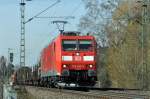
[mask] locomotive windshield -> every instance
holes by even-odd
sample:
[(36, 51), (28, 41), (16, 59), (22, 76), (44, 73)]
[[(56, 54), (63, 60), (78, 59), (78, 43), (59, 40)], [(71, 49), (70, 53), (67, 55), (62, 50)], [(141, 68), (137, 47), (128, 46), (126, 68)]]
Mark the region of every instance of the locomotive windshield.
[(92, 47), (92, 41), (88, 40), (80, 40), (79, 43), (79, 50), (90, 50)]
[(78, 50), (85, 51), (93, 49), (92, 48), (92, 41), (90, 40), (63, 40), (62, 45), (64, 51), (69, 51)]
[(63, 48), (63, 50), (67, 50), (68, 51), (73, 50), (77, 50), (77, 41), (75, 40), (64, 40), (62, 44)]

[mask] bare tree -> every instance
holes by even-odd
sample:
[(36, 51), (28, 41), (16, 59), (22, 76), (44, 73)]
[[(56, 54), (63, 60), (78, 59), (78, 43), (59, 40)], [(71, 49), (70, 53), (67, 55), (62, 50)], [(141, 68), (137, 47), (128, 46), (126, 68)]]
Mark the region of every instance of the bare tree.
[(111, 83), (109, 79), (108, 70), (106, 69), (107, 61), (107, 56), (108, 44), (108, 40), (106, 26), (111, 22), (112, 18), (112, 11), (116, 9), (116, 7), (118, 4), (119, 0), (109, 0), (111, 1), (105, 0), (102, 1), (98, 0), (83, 0), (84, 4), (85, 4), (85, 8), (87, 12), (86, 13), (80, 20), (79, 26), (79, 30), (83, 32), (84, 33), (90, 33), (90, 34), (95, 36), (97, 41), (98, 48), (97, 49), (97, 57), (98, 55), (97, 61), (98, 75), (98, 79), (101, 83), (101, 86), (104, 87), (110, 87)]
[[(106, 79), (104, 78), (108, 78), (110, 79), (112, 83), (112, 87), (116, 87), (137, 88), (143, 88), (147, 89), (149, 85), (149, 80), (145, 80), (150, 78), (148, 78), (148, 77), (150, 69), (149, 66), (150, 63), (149, 58), (150, 60), (149, 54), (150, 42), (148, 25), (144, 27), (142, 12), (143, 14), (143, 9), (145, 5), (143, 1), (139, 2), (139, 0), (102, 0), (104, 1), (96, 0), (82, 0), (84, 1), (87, 12), (80, 20), (79, 29), (80, 30), (84, 32), (89, 32), (96, 37), (99, 46), (101, 46), (98, 52), (99, 57), (98, 60), (98, 70), (100, 81), (105, 81), (100, 78)], [(106, 71), (108, 73), (108, 77), (106, 73)], [(150, 7), (145, 6), (149, 9)], [(105, 58), (101, 57), (105, 56)]]
[(136, 88), (144, 89), (148, 89), (149, 83), (148, 77), (149, 73), (148, 72), (150, 68), (149, 67), (149, 62), (148, 64), (149, 57), (148, 52), (149, 54), (149, 41), (150, 39), (147, 33), (148, 33), (147, 29), (148, 25), (143, 28), (142, 18), (143, 20), (142, 12), (143, 14), (143, 2), (141, 3), (137, 2), (137, 0), (125, 0), (121, 2), (120, 2), (116, 10), (115, 9), (112, 15), (112, 22), (106, 26), (109, 47), (108, 54), (108, 63), (107, 67), (110, 74), (111, 73), (110, 77), (112, 82), (112, 85), (116, 87)]

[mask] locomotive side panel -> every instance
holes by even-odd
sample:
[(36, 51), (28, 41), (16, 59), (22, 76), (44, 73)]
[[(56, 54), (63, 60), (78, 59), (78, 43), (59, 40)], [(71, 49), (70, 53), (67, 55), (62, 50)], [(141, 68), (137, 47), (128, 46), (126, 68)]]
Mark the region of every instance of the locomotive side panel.
[(60, 50), (62, 49), (61, 45), (62, 47), (61, 42), (61, 36), (58, 36), (58, 38), (56, 38), (55, 43), (55, 59), (56, 61), (55, 62), (56, 66), (55, 64), (55, 69), (57, 73), (57, 76), (60, 76), (62, 72), (62, 62), (61, 55), (62, 51)]
[(42, 77), (46, 76), (47, 70), (48, 72), (47, 67), (47, 48), (44, 48), (42, 52), (41, 59), (41, 77)]
[(47, 62), (46, 66), (47, 70), (46, 76), (48, 76), (48, 77), (52, 75), (53, 75), (53, 71), (52, 70), (54, 66), (53, 65), (53, 61), (54, 61), (52, 57), (53, 55), (53, 44), (52, 42), (49, 46), (48, 44), (47, 50), (46, 54), (47, 52), (46, 56), (47, 54)]
[(52, 61), (53, 61), (51, 57), (50, 57), (52, 53), (53, 52), (49, 50), (51, 50), (51, 44), (49, 45), (45, 48), (43, 50), (41, 57), (42, 57), (41, 60), (41, 77), (46, 77), (52, 75), (52, 71), (51, 71), (53, 67), (52, 65), (51, 67)]
[(45, 48), (44, 49), (41, 56), (41, 71), (42, 77), (49, 77), (56, 76), (61, 74), (61, 48), (60, 37), (58, 37), (53, 41)]
[(49, 61), (48, 59), (49, 63), (48, 67), (49, 71), (49, 76), (48, 74), (49, 78), (51, 76), (55, 76), (56, 75), (55, 66), (56, 65), (55, 62), (56, 61), (55, 56), (55, 41), (53, 41), (48, 47), (48, 52), (50, 53), (48, 57), (49, 57)]

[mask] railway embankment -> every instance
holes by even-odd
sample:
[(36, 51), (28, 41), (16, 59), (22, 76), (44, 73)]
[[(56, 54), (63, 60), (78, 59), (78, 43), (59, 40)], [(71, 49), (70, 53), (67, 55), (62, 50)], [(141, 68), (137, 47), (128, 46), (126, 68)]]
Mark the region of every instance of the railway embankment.
[(34, 99), (28, 95), (30, 94), (26, 91), (25, 87), (21, 86), (17, 86), (17, 88), (15, 88), (15, 89), (17, 93), (17, 99)]
[(26, 87), (26, 90), (29, 94), (28, 93), (29, 97), (29, 98), (36, 99), (110, 99), (108, 98), (102, 98), (94, 96), (89, 97), (88, 95), (79, 94), (77, 93), (78, 94), (72, 93), (72, 92), (71, 90), (67, 91), (65, 91), (61, 89), (51, 89), (45, 88), (31, 87)]
[(78, 91), (72, 90), (58, 89), (37, 87), (26, 86), (25, 89), (28, 96), (28, 99), (150, 99), (150, 95), (149, 92), (143, 91), (145, 92), (141, 91), (117, 91), (112, 90), (106, 91), (92, 90), (85, 92), (87, 91)]

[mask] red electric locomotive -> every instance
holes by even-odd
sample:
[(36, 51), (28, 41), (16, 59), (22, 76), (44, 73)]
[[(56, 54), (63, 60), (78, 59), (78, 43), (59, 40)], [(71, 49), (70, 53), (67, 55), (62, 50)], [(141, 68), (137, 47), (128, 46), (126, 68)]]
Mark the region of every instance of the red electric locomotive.
[(45, 48), (43, 50), (41, 54), (41, 76), (40, 83), (43, 85), (54, 86), (58, 85), (59, 86), (94, 86), (97, 77), (96, 74), (96, 42), (94, 37), (89, 35), (84, 36), (80, 36), (78, 32), (63, 32), (55, 39)]

